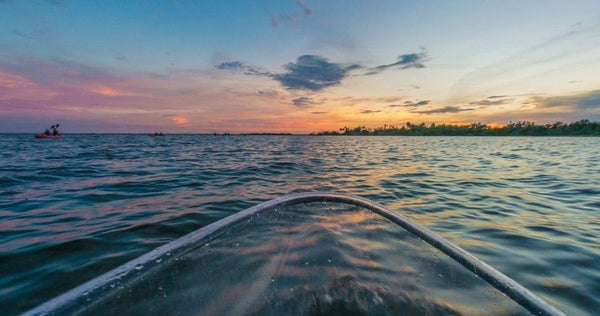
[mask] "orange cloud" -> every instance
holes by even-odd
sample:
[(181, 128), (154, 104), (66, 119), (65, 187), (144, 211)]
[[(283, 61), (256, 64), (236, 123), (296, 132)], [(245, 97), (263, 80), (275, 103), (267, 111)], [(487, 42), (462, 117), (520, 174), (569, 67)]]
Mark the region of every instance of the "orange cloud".
[(96, 92), (105, 96), (113, 96), (117, 95), (116, 91), (110, 88), (103, 88)]
[(189, 120), (188, 119), (184, 117), (175, 116), (171, 118), (173, 119), (172, 120), (177, 124), (185, 124), (189, 122)]
[(130, 91), (119, 89), (115, 89), (110, 87), (102, 86), (101, 87), (97, 87), (90, 90), (94, 93), (109, 97), (120, 96), (134, 96), (139, 95)]

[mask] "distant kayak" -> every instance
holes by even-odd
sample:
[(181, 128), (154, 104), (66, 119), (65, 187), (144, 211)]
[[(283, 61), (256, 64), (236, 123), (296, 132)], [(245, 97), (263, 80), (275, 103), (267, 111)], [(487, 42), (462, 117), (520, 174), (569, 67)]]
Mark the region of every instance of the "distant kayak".
[(44, 139), (62, 138), (63, 138), (63, 135), (51, 135), (39, 134), (35, 134), (34, 136), (35, 138)]
[(156, 134), (156, 133), (154, 134), (148, 134), (148, 136), (153, 137), (161, 137), (167, 135), (162, 133)]

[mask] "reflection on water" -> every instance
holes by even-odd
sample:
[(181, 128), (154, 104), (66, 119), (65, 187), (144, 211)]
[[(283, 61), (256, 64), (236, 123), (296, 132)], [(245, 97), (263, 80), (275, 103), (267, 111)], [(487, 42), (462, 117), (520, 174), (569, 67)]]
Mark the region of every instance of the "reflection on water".
[(366, 210), (339, 204), (311, 203), (278, 209), (269, 213), (259, 213), (246, 222), (231, 229), (224, 235), (146, 275), (132, 286), (125, 285), (118, 292), (86, 312), (93, 313), (123, 314), (236, 315), (245, 314), (268, 315), (399, 315), (489, 315), (528, 314), (525, 310), (441, 253), (398, 226)]
[(371, 199), (403, 213), (468, 250), (569, 314), (593, 314), (600, 309), (600, 189), (600, 138), (454, 137), (351, 137), (241, 136), (219, 137), (192, 135), (170, 135), (156, 139), (143, 135), (71, 135), (56, 141), (37, 141), (30, 135), (3, 135), (0, 139), (0, 274), (0, 302), (6, 314), (14, 314), (36, 305), (147, 251), (214, 221), (264, 201), (290, 193), (308, 191), (331, 191), (354, 194)]

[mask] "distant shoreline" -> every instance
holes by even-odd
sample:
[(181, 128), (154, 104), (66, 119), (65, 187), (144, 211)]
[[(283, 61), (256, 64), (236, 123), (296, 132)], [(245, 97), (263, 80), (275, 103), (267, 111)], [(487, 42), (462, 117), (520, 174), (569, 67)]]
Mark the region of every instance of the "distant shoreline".
[(495, 127), (480, 123), (473, 123), (469, 125), (451, 125), (441, 124), (437, 125), (433, 123), (427, 127), (425, 123), (415, 124), (409, 122), (398, 127), (393, 125), (374, 128), (368, 128), (364, 126), (360, 126), (353, 128), (344, 127), (339, 129), (339, 131), (329, 131), (314, 133), (310, 135), (323, 136), (434, 136), (600, 136), (600, 122), (593, 122), (586, 119), (567, 124), (562, 122), (558, 122), (550, 124), (537, 125), (533, 122), (511, 122), (503, 126)]

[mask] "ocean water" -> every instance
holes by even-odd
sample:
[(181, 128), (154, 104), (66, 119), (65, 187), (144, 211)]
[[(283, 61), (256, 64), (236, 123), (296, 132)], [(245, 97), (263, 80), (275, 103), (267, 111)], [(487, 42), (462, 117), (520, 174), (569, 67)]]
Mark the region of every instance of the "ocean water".
[(217, 220), (267, 200), (295, 192), (322, 191), (350, 193), (371, 199), (408, 216), (470, 252), (523, 285), (570, 315), (592, 315), (600, 309), (600, 138), (456, 137), (348, 137), (169, 135), (165, 137), (149, 137), (145, 135), (69, 135), (59, 140), (35, 140), (31, 134), (7, 134), (0, 138), (0, 303), (6, 315), (22, 312), (148, 251)]

